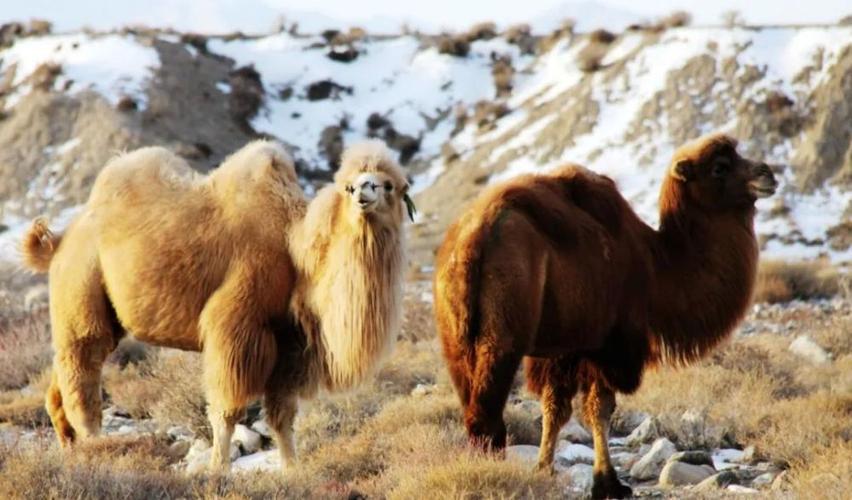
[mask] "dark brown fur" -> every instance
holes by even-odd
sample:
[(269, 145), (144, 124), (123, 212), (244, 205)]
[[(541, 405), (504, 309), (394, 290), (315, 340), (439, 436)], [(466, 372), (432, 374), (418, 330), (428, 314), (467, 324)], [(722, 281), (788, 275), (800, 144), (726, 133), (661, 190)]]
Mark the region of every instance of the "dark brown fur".
[(639, 387), (644, 368), (665, 361), (681, 365), (699, 358), (729, 334), (746, 310), (754, 282), (758, 252), (753, 230), (754, 200), (773, 191), (776, 184), (768, 167), (737, 156), (735, 140), (717, 134), (679, 149), (661, 189), (659, 231), (641, 222), (610, 179), (570, 164), (546, 175), (526, 175), (487, 190), (449, 230), (438, 252), (434, 288), (436, 318), (445, 356), (464, 409), (464, 421), (472, 441), (499, 449), (505, 446), (506, 434), (502, 412), (515, 371), (524, 357), (529, 389), (541, 397), (544, 427), (539, 467), (550, 468), (557, 432), (570, 416), (570, 400), (578, 389), (585, 393), (584, 413), (592, 428), (596, 447), (594, 496), (626, 496), (630, 490), (619, 482), (607, 456), (606, 434), (616, 392), (631, 393)]

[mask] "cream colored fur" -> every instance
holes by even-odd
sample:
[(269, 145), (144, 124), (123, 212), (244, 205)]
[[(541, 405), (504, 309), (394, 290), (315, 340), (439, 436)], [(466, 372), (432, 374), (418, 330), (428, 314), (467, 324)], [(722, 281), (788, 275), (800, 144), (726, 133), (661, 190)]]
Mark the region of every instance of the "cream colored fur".
[(163, 148), (145, 148), (112, 159), (97, 178), (86, 206), (63, 235), (52, 235), (43, 221), (36, 221), (22, 243), (25, 262), (36, 271), (49, 267), (53, 340), (56, 353), (53, 382), (47, 394), (47, 408), (62, 443), (98, 433), (100, 422), (100, 372), (103, 361), (126, 331), (151, 344), (203, 351), (204, 378), (214, 436), (213, 466), (227, 466), (229, 439), (249, 400), (263, 395), (270, 424), (279, 441), (284, 462), (290, 464), (295, 458), (292, 431), (297, 395), (312, 396), (320, 386), (332, 390), (349, 388), (367, 376), (392, 344), (399, 322), (403, 258), (402, 197), (408, 187), (399, 168), (381, 145), (370, 143), (348, 149), (334, 184), (322, 189), (309, 206), (299, 186), (292, 161), (280, 145), (258, 140), (239, 150), (208, 176), (196, 174), (184, 161)]

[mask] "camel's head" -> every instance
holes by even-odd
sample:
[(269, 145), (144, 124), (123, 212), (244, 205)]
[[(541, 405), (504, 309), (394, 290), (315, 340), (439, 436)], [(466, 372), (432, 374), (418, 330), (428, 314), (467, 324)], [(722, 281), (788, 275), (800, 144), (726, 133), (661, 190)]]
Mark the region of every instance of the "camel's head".
[(684, 184), (686, 194), (692, 202), (707, 209), (721, 210), (752, 207), (756, 199), (771, 196), (777, 188), (777, 183), (771, 170), (765, 163), (748, 159), (741, 156), (736, 151), (737, 143), (735, 139), (722, 134), (714, 134), (697, 140), (678, 149), (675, 153), (669, 175), (672, 181)]
[(341, 166), (335, 176), (335, 183), (339, 192), (347, 202), (348, 213), (357, 218), (364, 218), (390, 225), (401, 226), (405, 210), (412, 219), (414, 212), (414, 205), (408, 194), (409, 186), (400, 167), (392, 158), (386, 146), (380, 141), (368, 141), (352, 146), (343, 152)]

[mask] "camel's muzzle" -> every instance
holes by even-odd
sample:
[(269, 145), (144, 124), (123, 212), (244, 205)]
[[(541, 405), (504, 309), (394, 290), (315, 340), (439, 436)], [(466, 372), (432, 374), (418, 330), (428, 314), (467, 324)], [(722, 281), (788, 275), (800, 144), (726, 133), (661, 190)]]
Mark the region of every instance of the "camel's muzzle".
[(758, 198), (765, 198), (773, 195), (778, 187), (778, 183), (772, 171), (764, 162), (754, 167), (754, 177), (749, 184), (750, 191)]

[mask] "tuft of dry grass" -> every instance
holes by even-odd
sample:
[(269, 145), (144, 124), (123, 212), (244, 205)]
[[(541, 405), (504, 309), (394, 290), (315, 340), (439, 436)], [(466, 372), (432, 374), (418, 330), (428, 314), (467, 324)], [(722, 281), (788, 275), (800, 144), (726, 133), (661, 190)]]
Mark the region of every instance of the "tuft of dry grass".
[(470, 44), (464, 35), (456, 35), (444, 34), (439, 37), (437, 41), (437, 46), (439, 53), (446, 54), (458, 57), (465, 57), (468, 55), (470, 48)]
[(800, 498), (846, 498), (852, 489), (852, 440), (839, 440), (820, 448), (814, 452), (809, 460), (797, 460), (792, 467), (789, 478), (791, 490)]
[(472, 42), (480, 40), (489, 40), (495, 38), (498, 33), (496, 25), (494, 22), (483, 22), (472, 25), (464, 36), (468, 42)]
[(767, 302), (772, 303), (785, 302), (795, 299), (801, 299), (826, 298), (838, 294), (841, 290), (842, 275), (831, 265), (823, 261), (803, 262), (790, 262), (769, 260), (760, 262), (755, 288), (754, 302)]
[(0, 390), (18, 389), (28, 384), (30, 380), (50, 365), (52, 354), (52, 349), (50, 345), (50, 330), (48, 314), (46, 310), (41, 310), (28, 317), (0, 320)]

